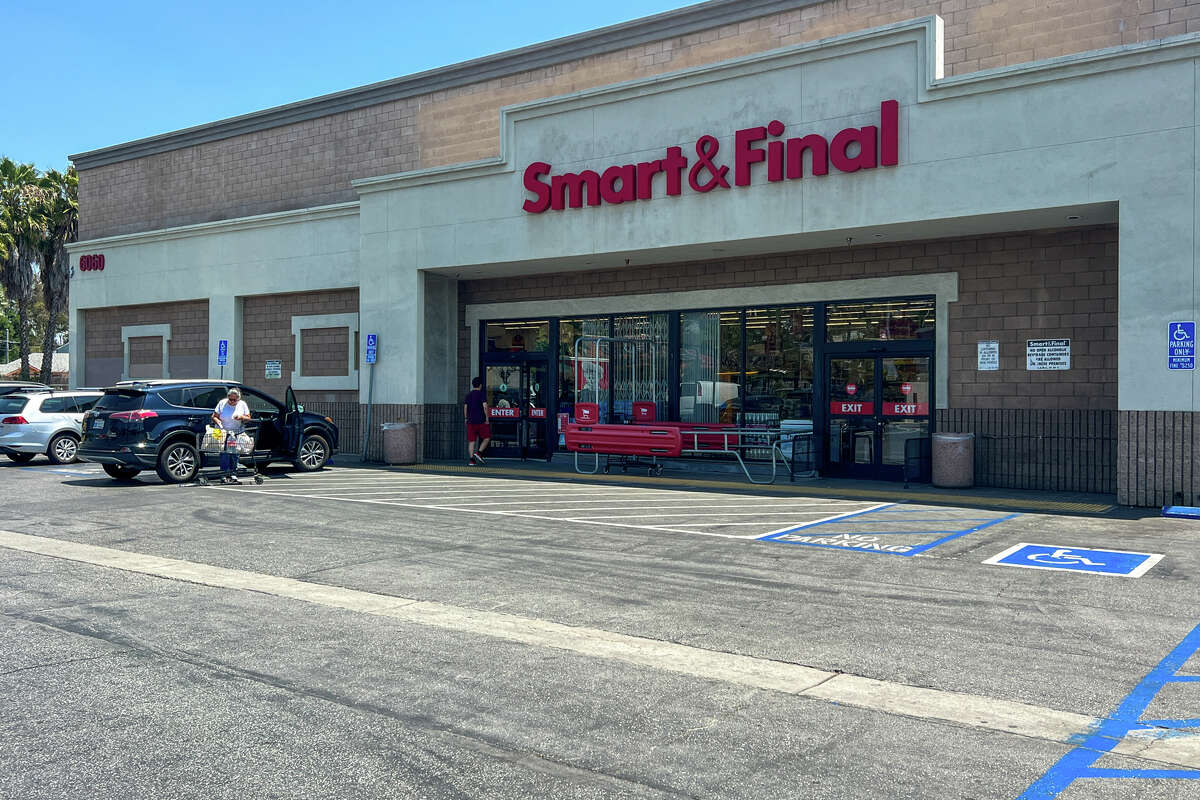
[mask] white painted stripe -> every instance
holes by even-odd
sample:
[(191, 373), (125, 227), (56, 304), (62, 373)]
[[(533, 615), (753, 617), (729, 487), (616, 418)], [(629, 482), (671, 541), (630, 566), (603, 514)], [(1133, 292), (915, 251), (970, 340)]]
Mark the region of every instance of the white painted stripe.
[[(906, 685), (844, 673), (834, 673), (797, 664), (727, 653), (591, 628), (338, 587), (0, 530), (0, 546), (7, 548), (153, 576), (225, 589), (255, 592), (452, 631), (574, 653), (585, 657), (615, 661), (698, 678), (800, 696), (884, 713), (1066, 744), (1094, 729), (1101, 721), (1085, 715), (995, 698)], [(1200, 735), (1183, 733), (1154, 741), (1139, 738), (1122, 741), (1112, 752), (1187, 768), (1200, 768)]]
[[(555, 517), (521, 514), (511, 511), (480, 509), (459, 509), (451, 506), (414, 504), (396, 501), (334, 496), (308, 495), (308, 499), (319, 499), (368, 504), (397, 507), (479, 514), (495, 515), (523, 519), (534, 519), (555, 522), (578, 522), (582, 524), (619, 527), (655, 531), (666, 531), (713, 537), (736, 539), (750, 539), (756, 536), (741, 536), (671, 528), (596, 521), (563, 519)], [(216, 491), (253, 493), (260, 494), (272, 494), (261, 490), (245, 489), (236, 489), (232, 487), (212, 487)]]
[[(672, 500), (673, 505), (662, 505), (640, 506), (645, 509), (696, 508), (720, 508), (729, 507), (734, 504), (727, 502), (714, 505), (696, 505), (694, 500), (688, 499)], [(562, 501), (544, 500), (538, 499), (539, 505), (600, 505), (603, 501), (598, 499)], [(849, 504), (799, 503), (772, 504), (772, 508), (786, 508), (816, 506), (823, 509), (830, 505), (851, 505)], [(613, 499), (619, 500), (621, 505), (633, 503), (661, 503), (664, 498), (624, 498), (619, 496)], [(516, 501), (470, 503), (454, 502), (455, 506), (488, 505), (486, 506), (517, 505), (528, 500)], [(562, 509), (565, 511), (590, 509)], [(737, 504), (737, 508), (750, 504)], [(812, 511), (807, 513), (821, 513), (821, 511)], [(542, 510), (555, 510), (553, 509), (538, 509)], [(751, 498), (752, 501), (760, 498)], [(702, 500), (707, 498), (696, 498)]]
[[(706, 513), (695, 513), (690, 511), (685, 513), (673, 514), (662, 514), (608, 515), (596, 517), (577, 517), (577, 519), (606, 519), (684, 517), (688, 518), (697, 517), (722, 517), (745, 516), (781, 516), (781, 512), (777, 511), (773, 512), (756, 511), (750, 512), (728, 512)], [(794, 511), (796, 515), (813, 514), (819, 514), (821, 511)]]

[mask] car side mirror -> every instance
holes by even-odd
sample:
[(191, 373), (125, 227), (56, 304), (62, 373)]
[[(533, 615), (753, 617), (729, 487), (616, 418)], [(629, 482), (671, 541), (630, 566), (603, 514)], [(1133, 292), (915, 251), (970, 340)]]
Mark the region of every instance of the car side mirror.
[(297, 412), (302, 413), (304, 412), (304, 407), (302, 404), (298, 404), (297, 407)]

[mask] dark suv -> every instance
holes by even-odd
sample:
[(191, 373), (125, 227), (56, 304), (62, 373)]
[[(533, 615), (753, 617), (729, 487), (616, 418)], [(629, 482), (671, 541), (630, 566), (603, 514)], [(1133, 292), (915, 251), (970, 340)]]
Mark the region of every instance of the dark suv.
[(80, 460), (100, 463), (111, 478), (129, 480), (143, 470), (153, 468), (165, 482), (182, 483), (193, 481), (202, 466), (217, 466), (218, 454), (200, 452), (199, 446), (214, 409), (231, 386), (238, 386), (254, 420), (260, 424), (254, 455), (242, 459), (262, 465), (277, 461), (289, 461), (302, 471), (320, 470), (338, 448), (338, 427), (327, 417), (302, 411), (290, 386), (283, 404), (262, 393), (235, 382), (207, 381), (127, 381), (108, 389), (83, 419), (83, 436), (78, 453)]

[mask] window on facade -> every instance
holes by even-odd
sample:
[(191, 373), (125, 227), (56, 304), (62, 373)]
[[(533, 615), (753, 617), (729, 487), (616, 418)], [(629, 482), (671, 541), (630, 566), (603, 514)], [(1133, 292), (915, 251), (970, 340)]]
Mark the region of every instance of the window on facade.
[(613, 319), (614, 338), (627, 341), (617, 341), (612, 346), (613, 400), (614, 422), (633, 422), (633, 403), (653, 403), (655, 407), (654, 420), (665, 419), (668, 408), (668, 313), (652, 313), (618, 316)]
[(813, 306), (794, 306), (781, 308), (751, 309), (746, 312), (746, 377), (744, 406), (745, 424), (793, 427), (810, 427), (813, 413)]
[(683, 312), (680, 316), (680, 383), (679, 418), (686, 422), (705, 422), (738, 423), (742, 397), (742, 313), (738, 311)]
[(545, 320), (533, 321), (491, 322), (486, 325), (486, 352), (544, 352), (549, 350), (549, 322)]
[(883, 341), (898, 340), (933, 339), (935, 327), (935, 309), (933, 299), (913, 299), (909, 300), (879, 301), (831, 304), (827, 306), (826, 327), (826, 340), (830, 342)]
[[(565, 413), (573, 420), (577, 388), (579, 402), (593, 402), (601, 405), (601, 419), (607, 419), (609, 361), (608, 345), (584, 339), (580, 342), (580, 337), (610, 336), (609, 317), (559, 319), (558, 405), (559, 413)], [(576, 351), (578, 344), (578, 359)]]

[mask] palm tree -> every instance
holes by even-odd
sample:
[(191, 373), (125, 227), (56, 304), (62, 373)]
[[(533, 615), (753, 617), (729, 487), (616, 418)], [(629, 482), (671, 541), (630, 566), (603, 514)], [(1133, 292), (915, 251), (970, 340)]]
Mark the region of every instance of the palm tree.
[(17, 304), (19, 325), (18, 338), (22, 379), (29, 379), (29, 314), (34, 286), (34, 265), (38, 258), (37, 243), (42, 225), (40, 213), (35, 200), (39, 192), (37, 171), (32, 164), (20, 164), (6, 157), (0, 159), (0, 226), (6, 233), (12, 244), (6, 247), (7, 254), (0, 263), (0, 284), (9, 298)]
[(37, 243), (43, 299), (47, 314), (47, 324), (44, 332), (42, 352), (41, 380), (48, 383), (52, 372), (52, 365), (57, 317), (68, 306), (70, 270), (66, 244), (77, 239), (78, 223), (78, 179), (75, 169), (72, 165), (65, 174), (50, 169), (39, 182), (40, 192), (40, 214), (43, 223), (42, 234)]

